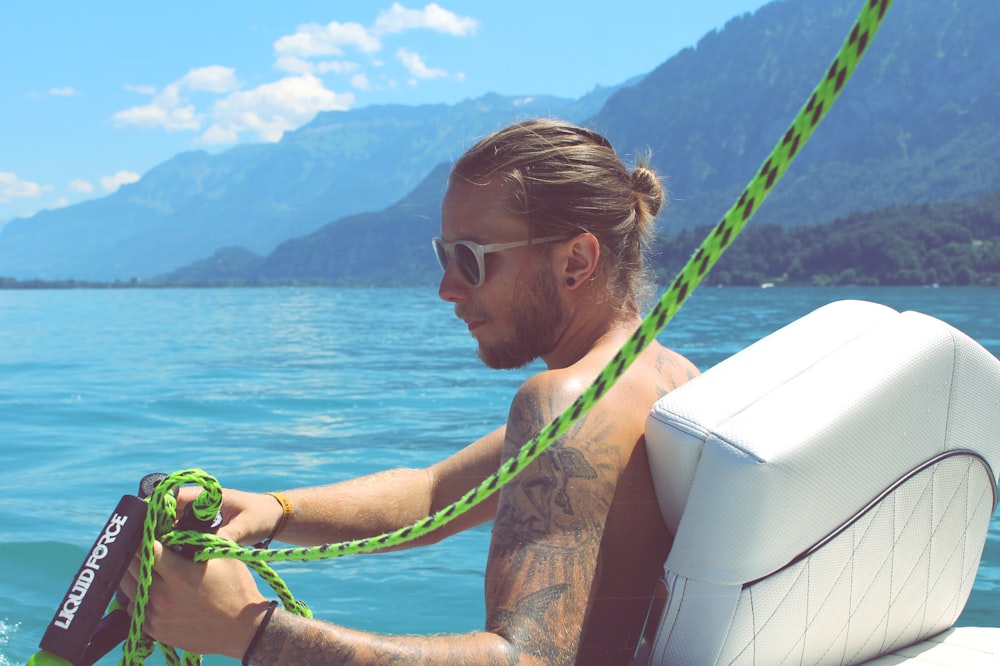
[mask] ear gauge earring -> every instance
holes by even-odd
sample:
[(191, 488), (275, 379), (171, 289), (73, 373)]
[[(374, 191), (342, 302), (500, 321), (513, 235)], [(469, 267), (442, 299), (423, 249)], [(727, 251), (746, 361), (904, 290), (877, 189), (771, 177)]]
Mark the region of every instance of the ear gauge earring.
[(565, 281), (565, 282), (568, 287), (572, 287), (574, 286), (576, 282), (575, 278), (571, 277), (567, 277)]

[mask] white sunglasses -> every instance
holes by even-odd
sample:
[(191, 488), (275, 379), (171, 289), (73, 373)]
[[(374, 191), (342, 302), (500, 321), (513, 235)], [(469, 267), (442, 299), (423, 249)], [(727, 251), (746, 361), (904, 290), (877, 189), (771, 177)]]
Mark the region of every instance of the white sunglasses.
[(566, 240), (573, 236), (552, 236), (542, 238), (513, 242), (482, 245), (469, 241), (462, 240), (451, 242), (445, 242), (442, 238), (436, 237), (431, 240), (437, 258), (442, 270), (446, 270), (451, 261), (455, 260), (461, 274), (474, 288), (478, 288), (485, 280), (485, 269), (484, 258), (486, 254), (526, 246)]

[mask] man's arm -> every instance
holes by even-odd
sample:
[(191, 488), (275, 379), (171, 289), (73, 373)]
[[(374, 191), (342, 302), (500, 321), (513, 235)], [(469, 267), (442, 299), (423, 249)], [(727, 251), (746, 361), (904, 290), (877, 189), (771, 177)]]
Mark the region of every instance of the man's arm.
[(424, 636), (391, 636), (368, 633), (296, 616), (279, 610), (274, 615), (259, 639), (250, 659), (253, 666), (328, 664), (437, 664), (452, 666), (465, 664), (506, 666), (517, 663), (516, 654), (505, 640), (495, 634), (484, 632), (456, 635)]
[[(447, 636), (386, 636), (351, 630), (278, 612), (264, 630), (250, 659), (255, 664), (337, 663), (342, 664), (392, 663), (455, 664), (571, 664), (575, 659), (597, 569), (601, 535), (619, 471), (613, 454), (601, 449), (599, 429), (585, 422), (549, 449), (502, 490), (486, 575), (487, 631)], [(513, 401), (504, 452), (509, 456), (563, 408), (544, 380), (529, 380)]]
[[(614, 445), (613, 424), (603, 422), (601, 414), (595, 410), (586, 416), (503, 489), (494, 529), (486, 575), (487, 629), (508, 639), (518, 649), (524, 663), (572, 664), (575, 660), (593, 589), (598, 576), (601, 539), (621, 468)], [(566, 407), (575, 395), (565, 395), (542, 375), (525, 385), (513, 403), (509, 420), (504, 456), (512, 455)]]
[[(601, 538), (620, 468), (614, 449), (606, 444), (615, 439), (613, 425), (591, 414), (501, 490), (486, 576), (487, 630), (468, 634), (418, 637), (379, 635), (353, 630), (276, 611), (260, 635), (249, 658), (254, 664), (368, 663), (479, 664), (572, 664), (575, 658), (597, 572)], [(239, 659), (263, 618), (263, 602), (244, 564), (216, 559), (199, 565), (158, 548), (153, 587), (147, 612), (147, 631), (161, 641), (198, 652), (226, 654)], [(526, 382), (514, 399), (505, 433), (504, 455), (510, 455), (548, 422), (575, 396), (559, 396), (559, 387), (546, 372)], [(467, 480), (480, 477), (490, 460), (489, 472), (497, 465), (495, 440), (487, 437), (430, 471), (431, 507), (465, 491)]]
[[(373, 536), (409, 525), (460, 498), (465, 492), (482, 481), (499, 466), (505, 427), (501, 427), (445, 460), (423, 470), (395, 470), (327, 486), (287, 491), (294, 507), (291, 525), (280, 537), (291, 543), (319, 543)], [(264, 615), (266, 605), (246, 566), (234, 560), (216, 559), (197, 564), (164, 549), (157, 542), (151, 598), (146, 608), (146, 631), (165, 643), (200, 653), (219, 653), (239, 658)], [(240, 510), (230, 513), (236, 518), (225, 526), (228, 538), (250, 543), (263, 537), (274, 527), (282, 509), (272, 497), (226, 490)], [(495, 496), (444, 527), (406, 546), (428, 544), (494, 518), (496, 507)], [(134, 559), (120, 585), (129, 598), (135, 599), (140, 560)], [(291, 626), (303, 619), (277, 611), (272, 621), (276, 628)], [(297, 646), (315, 649), (316, 625), (309, 624)], [(341, 634), (361, 634), (317, 623)], [(273, 512), (262, 521), (257, 513)], [(196, 493), (190, 492), (184, 501), (190, 501)], [(313, 658), (305, 653), (303, 664)], [(340, 654), (335, 646), (329, 654)], [(331, 507), (323, 506), (324, 501), (335, 504)], [(488, 649), (477, 643), (476, 649)]]
[[(501, 427), (444, 460), (425, 469), (392, 469), (332, 484), (283, 491), (292, 505), (292, 514), (280, 536), (280, 541), (300, 545), (316, 545), (370, 537), (397, 530), (418, 521), (455, 501), (498, 468), (505, 430)], [(272, 532), (282, 514), (282, 508), (272, 497), (226, 489), (224, 493), (223, 513), (227, 520), (219, 534), (244, 544), (256, 543)], [(494, 498), (467, 512), (441, 529), (400, 547), (426, 545), (492, 519), (497, 505)], [(181, 500), (190, 501), (196, 493), (192, 487)]]

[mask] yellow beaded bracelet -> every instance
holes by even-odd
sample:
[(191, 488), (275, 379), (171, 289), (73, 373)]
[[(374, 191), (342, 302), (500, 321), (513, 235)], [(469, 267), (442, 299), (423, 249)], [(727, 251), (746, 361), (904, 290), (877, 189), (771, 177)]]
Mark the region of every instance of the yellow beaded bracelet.
[(268, 492), (264, 494), (272, 496), (281, 505), (283, 513), (280, 519), (274, 529), (269, 536), (257, 544), (254, 545), (258, 548), (268, 548), (273, 539), (283, 531), (287, 524), (293, 513), (293, 508), (291, 503), (287, 496), (280, 492)]

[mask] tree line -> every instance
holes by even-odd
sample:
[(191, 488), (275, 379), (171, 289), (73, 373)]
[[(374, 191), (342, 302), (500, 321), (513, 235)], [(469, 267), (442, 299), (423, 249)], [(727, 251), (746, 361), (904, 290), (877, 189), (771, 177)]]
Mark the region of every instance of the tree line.
[[(1000, 191), (971, 200), (933, 204), (909, 204), (866, 212), (857, 212), (827, 224), (784, 227), (772, 224), (756, 225), (751, 221), (704, 279), (705, 285), (756, 286), (767, 282), (819, 286), (839, 285), (912, 286), (936, 284), (944, 286), (1000, 285)], [(21, 280), (0, 276), (0, 289), (72, 289), (175, 287), (306, 286), (366, 286), (364, 279), (351, 282), (313, 277), (273, 279), (240, 277), (239, 270), (227, 277), (211, 276), (106, 282), (75, 280)], [(712, 229), (707, 226), (673, 235), (658, 235), (649, 264), (658, 282), (669, 283)], [(430, 284), (439, 273), (427, 258), (426, 278), (408, 284)]]
[[(757, 285), (769, 282), (819, 286), (838, 285), (896, 286), (905, 285), (1000, 285), (1000, 195), (999, 191), (970, 201), (933, 204), (908, 204), (874, 211), (854, 213), (826, 224), (790, 227), (768, 224), (756, 226), (751, 222), (705, 278), (707, 284), (733, 286)], [(665, 283), (673, 278), (712, 228), (703, 228), (659, 237), (651, 265), (658, 280)]]

